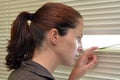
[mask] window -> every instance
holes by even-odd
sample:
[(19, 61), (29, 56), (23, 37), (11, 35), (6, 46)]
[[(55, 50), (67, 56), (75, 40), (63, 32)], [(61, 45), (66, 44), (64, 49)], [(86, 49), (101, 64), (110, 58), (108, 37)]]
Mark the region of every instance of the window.
[[(103, 48), (103, 50), (106, 46), (106, 50), (108, 47), (110, 49), (114, 49), (112, 50), (116, 49), (116, 46), (120, 45), (120, 35), (84, 35), (82, 40), (83, 48), (86, 49), (93, 46), (98, 46), (99, 48)], [(118, 49), (118, 48), (117, 47), (117, 49)]]
[[(120, 41), (120, 0), (11, 0), (0, 0), (0, 80), (7, 80), (7, 78), (10, 72), (7, 71), (7, 69), (4, 64), (5, 62), (5, 60), (4, 59), (7, 53), (6, 51), (7, 39), (9, 39), (10, 26), (12, 22), (18, 14), (19, 12), (23, 11), (27, 11), (31, 12), (31, 13), (35, 11), (42, 5), (47, 2), (51, 2), (49, 1), (56, 2), (60, 2), (68, 5), (71, 6), (77, 10), (83, 15), (85, 27), (84, 28), (84, 32), (85, 36), (83, 38), (83, 47), (86, 48), (93, 45), (98, 45), (102, 47), (111, 45), (115, 44)], [(95, 69), (89, 72), (84, 76), (80, 79), (83, 80), (120, 80), (120, 46), (115, 46), (115, 48), (113, 48), (119, 50), (117, 51), (115, 50), (107, 51), (110, 49), (103, 51), (105, 50), (96, 52), (96, 56), (97, 54), (99, 58), (99, 63)], [(56, 80), (67, 80), (68, 75), (69, 75), (72, 68), (73, 67), (69, 67), (59, 66), (53, 74), (55, 76)], [(92, 43), (91, 45), (91, 40), (92, 40), (94, 39), (94, 43), (93, 40)], [(109, 37), (111, 39), (108, 41)], [(101, 44), (105, 42), (105, 44)], [(88, 40), (89, 38), (89, 42)]]

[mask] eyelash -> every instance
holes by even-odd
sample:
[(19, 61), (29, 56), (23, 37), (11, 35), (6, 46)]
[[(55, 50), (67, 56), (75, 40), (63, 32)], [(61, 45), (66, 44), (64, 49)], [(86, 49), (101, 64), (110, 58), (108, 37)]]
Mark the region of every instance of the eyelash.
[(80, 42), (82, 37), (80, 36), (78, 36), (77, 38), (76, 36), (76, 40), (79, 42)]

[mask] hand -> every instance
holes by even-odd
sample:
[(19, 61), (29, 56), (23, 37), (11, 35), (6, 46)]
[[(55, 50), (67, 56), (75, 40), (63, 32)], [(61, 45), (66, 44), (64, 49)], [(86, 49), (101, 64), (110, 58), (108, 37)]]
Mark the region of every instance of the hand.
[(93, 51), (97, 49), (97, 47), (93, 47), (89, 48), (84, 54), (82, 54), (78, 60), (77, 64), (75, 66), (72, 71), (70, 75), (69, 80), (77, 80), (82, 76), (88, 71), (94, 67), (96, 66), (97, 62), (97, 58), (95, 54), (93, 54)]

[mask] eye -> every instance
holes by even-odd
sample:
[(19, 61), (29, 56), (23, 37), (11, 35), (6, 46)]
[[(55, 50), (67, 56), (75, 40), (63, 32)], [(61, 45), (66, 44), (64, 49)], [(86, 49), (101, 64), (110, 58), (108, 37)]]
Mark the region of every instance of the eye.
[(83, 35), (79, 36), (77, 36), (76, 39), (78, 43), (80, 43)]
[(81, 41), (81, 37), (79, 36), (75, 38), (77, 39), (76, 40), (79, 42)]

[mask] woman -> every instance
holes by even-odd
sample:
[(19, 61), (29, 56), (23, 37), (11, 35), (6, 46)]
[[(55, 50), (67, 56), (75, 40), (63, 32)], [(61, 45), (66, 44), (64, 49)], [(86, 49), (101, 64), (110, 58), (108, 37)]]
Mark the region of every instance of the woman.
[[(11, 30), (11, 38), (10, 40), (7, 48), (8, 54), (6, 57), (6, 64), (10, 70), (14, 69), (10, 75), (8, 79), (9, 80), (54, 80), (54, 77), (51, 75), (58, 65), (62, 64), (63, 65), (68, 66), (72, 66), (75, 62), (77, 54), (77, 51), (80, 51), (82, 47), (81, 48), (81, 43), (83, 24), (83, 20), (81, 15), (75, 10), (73, 8), (60, 3), (47, 3), (40, 8), (33, 14), (31, 14), (27, 12), (21, 12), (13, 23)], [(68, 80), (76, 80), (83, 76), (87, 71), (95, 66), (97, 62), (97, 58), (93, 53), (93, 51), (98, 48), (97, 47), (93, 47), (89, 49), (82, 55), (80, 57), (77, 61), (78, 61), (75, 65), (70, 75)]]

